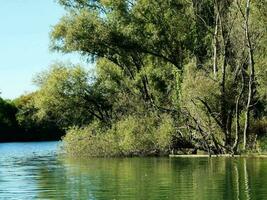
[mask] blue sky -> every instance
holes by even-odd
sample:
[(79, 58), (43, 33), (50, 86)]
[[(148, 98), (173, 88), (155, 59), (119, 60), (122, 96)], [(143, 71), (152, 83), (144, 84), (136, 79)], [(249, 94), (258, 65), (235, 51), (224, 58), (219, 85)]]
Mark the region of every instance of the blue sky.
[(55, 0), (0, 0), (1, 5), (0, 8), (0, 87), (1, 97), (12, 99), (17, 97), (25, 93), (36, 89), (32, 82), (34, 75), (42, 71), (55, 61), (69, 61), (75, 63), (81, 63), (82, 61), (81, 57), (77, 55), (64, 55), (49, 51), (49, 33), (53, 25), (55, 25), (64, 14), (63, 8), (57, 4)]

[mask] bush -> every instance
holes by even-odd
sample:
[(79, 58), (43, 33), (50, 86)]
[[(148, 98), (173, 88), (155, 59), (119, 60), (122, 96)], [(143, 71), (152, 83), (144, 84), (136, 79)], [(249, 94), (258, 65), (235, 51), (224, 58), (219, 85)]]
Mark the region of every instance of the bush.
[(99, 122), (95, 122), (84, 128), (79, 128), (75, 127), (69, 130), (67, 134), (64, 138), (64, 149), (68, 155), (74, 156), (91, 157), (101, 157), (124, 156), (143, 156), (165, 154), (169, 153), (173, 134), (174, 134), (174, 126), (172, 118), (167, 115), (162, 115), (161, 117), (157, 117), (154, 115), (142, 116), (144, 117), (133, 116), (129, 116), (126, 118), (117, 122), (110, 128), (105, 128)]

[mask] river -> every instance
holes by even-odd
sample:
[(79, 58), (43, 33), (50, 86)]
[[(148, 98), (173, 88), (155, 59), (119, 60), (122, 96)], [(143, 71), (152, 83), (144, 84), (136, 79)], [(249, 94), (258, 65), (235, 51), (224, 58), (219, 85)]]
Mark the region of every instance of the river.
[(41, 199), (52, 199), (59, 200), (72, 199), (77, 200), (81, 199), (104, 200), (118, 199), (155, 200), (170, 199), (193, 200), (245, 199), (267, 199), (267, 159), (253, 158), (246, 159), (242, 158), (140, 158), (88, 159), (84, 160), (78, 159), (69, 159), (57, 154), (59, 142), (33, 142), (29, 143), (4, 143), (0, 144), (0, 200), (5, 199), (9, 200), (16, 199), (20, 200)]

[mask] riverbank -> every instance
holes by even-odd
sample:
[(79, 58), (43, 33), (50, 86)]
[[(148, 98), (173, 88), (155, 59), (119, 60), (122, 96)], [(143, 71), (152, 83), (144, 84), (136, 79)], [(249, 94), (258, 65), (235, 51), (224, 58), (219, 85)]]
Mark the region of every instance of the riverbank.
[(237, 158), (267, 158), (267, 154), (259, 154), (261, 155), (255, 154), (250, 154), (238, 155), (224, 154), (220, 154), (218, 155), (169, 155), (170, 158), (207, 158), (212, 157), (212, 158), (216, 157), (220, 157)]

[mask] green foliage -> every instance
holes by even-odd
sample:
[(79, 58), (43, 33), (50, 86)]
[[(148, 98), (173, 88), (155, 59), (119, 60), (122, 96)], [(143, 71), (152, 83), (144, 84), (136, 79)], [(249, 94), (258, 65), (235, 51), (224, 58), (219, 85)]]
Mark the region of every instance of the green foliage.
[(119, 142), (118, 146), (119, 146), (123, 155), (156, 155), (162, 153), (164, 154), (170, 151), (172, 144), (171, 142), (172, 136), (175, 132), (174, 127), (172, 120), (169, 116), (164, 115), (161, 119), (157, 119), (157, 116), (154, 115), (150, 116), (142, 116), (142, 118), (134, 116), (130, 116), (123, 120), (118, 122), (113, 129), (118, 138)]
[(21, 130), (21, 138), (25, 138), (25, 140), (49, 140), (60, 139), (63, 134), (63, 130), (55, 123), (54, 122), (52, 117), (48, 118), (48, 117), (40, 119), (38, 116), (38, 108), (37, 110), (35, 103), (35, 99), (37, 94), (35, 91), (34, 93), (30, 93), (25, 95), (23, 95), (13, 101), (16, 106), (18, 110), (16, 114), (16, 118), (18, 123), (18, 125)]
[[(209, 133), (207, 137), (208, 140), (212, 140), (212, 135), (222, 141), (222, 136), (220, 135), (222, 132), (221, 128), (217, 122), (219, 120), (218, 113), (220, 113), (220, 96), (219, 83), (215, 81), (211, 78), (212, 74), (211, 73), (207, 74), (204, 70), (197, 69), (195, 63), (189, 63), (186, 67), (184, 74), (183, 82), (181, 88), (181, 103), (183, 107), (187, 113), (191, 124), (200, 123), (202, 129), (205, 133)], [(192, 131), (194, 131), (194, 137), (199, 138), (203, 137), (201, 133), (197, 129)]]
[(70, 12), (55, 26), (51, 34), (52, 42), (51, 48), (65, 52), (77, 51), (83, 54), (92, 56), (93, 58), (102, 57), (108, 58), (117, 64), (123, 64), (135, 62), (131, 59), (138, 59), (138, 56), (152, 55), (169, 62), (180, 68), (184, 54), (176, 52), (182, 51), (179, 46), (184, 46), (188, 49), (192, 49), (193, 26), (195, 25), (192, 14), (191, 4), (186, 1), (165, 0), (148, 2), (147, 0), (137, 1), (126, 1), (122, 0), (118, 1), (80, 1), (72, 0), (70, 1), (60, 1)]
[(46, 140), (52, 140), (59, 139), (63, 135), (63, 131), (54, 123), (50, 121), (52, 119), (39, 120), (36, 115), (37, 114), (37, 110), (34, 104), (33, 98), (35, 97), (36, 93), (32, 93), (30, 94), (24, 95), (12, 101), (8, 100), (4, 100), (0, 97), (0, 141), (23, 141)]
[(259, 139), (259, 141), (258, 148), (259, 152), (266, 154), (267, 152), (267, 137), (265, 136)]
[[(143, 0), (137, 1), (87, 1), (64, 0), (59, 1), (69, 13), (51, 31), (51, 48), (63, 52), (78, 52), (96, 61), (96, 78), (93, 84), (101, 88), (105, 88), (104, 98), (111, 104), (112, 109), (108, 131), (105, 130), (103, 135), (109, 135), (115, 143), (116, 139), (120, 138), (119, 149), (117, 154), (132, 155), (158, 151), (171, 151), (165, 147), (169, 145), (178, 149), (185, 144), (214, 153), (236, 153), (240, 148), (242, 135), (247, 135), (248, 147), (253, 147), (255, 135), (259, 134), (257, 122), (266, 116), (266, 66), (266, 58), (265, 51), (266, 43), (264, 19), (266, 18), (264, 1), (250, 3), (249, 23), (245, 23), (246, 1), (235, 2), (231, 1), (186, 1), (182, 0), (152, 1)], [(158, 126), (157, 117), (167, 114), (175, 125), (168, 126), (163, 123), (161, 130)], [(170, 129), (173, 134), (179, 131), (179, 135), (162, 133), (157, 136), (153, 133)], [(250, 69), (255, 66), (255, 81), (250, 83), (251, 75)], [(252, 44), (254, 61), (249, 61), (250, 53), (248, 43)], [(243, 24), (247, 25), (248, 37), (244, 29)], [(112, 131), (116, 128), (122, 131)]]
[(64, 148), (67, 153), (73, 156), (83, 156), (87, 157), (94, 156), (108, 157), (113, 156), (141, 156), (165, 154), (169, 152), (172, 145), (172, 138), (175, 131), (173, 120), (167, 115), (163, 115), (160, 119), (155, 116), (144, 116), (140, 117), (134, 116), (129, 116), (126, 118), (113, 124), (111, 128), (103, 127), (100, 123), (96, 122), (92, 123), (85, 128), (76, 128), (70, 129), (64, 139)]
[(254, 149), (258, 138), (265, 138), (267, 106), (266, 75), (266, 3), (262, 1), (251, 2), (244, 0), (238, 1), (204, 0), (200, 1), (172, 0), (149, 1), (145, 0), (96, 0), (58, 0), (68, 13), (51, 30), (51, 49), (64, 53), (77, 52), (94, 62), (94, 71), (89, 71), (80, 66), (64, 63), (55, 63), (45, 72), (36, 77), (35, 82), (39, 87), (38, 91), (31, 96), (21, 97), (17, 104), (19, 110), (16, 116), (20, 125), (28, 128), (40, 124), (44, 127), (50, 124), (69, 132), (64, 139), (66, 152), (76, 156), (125, 156), (169, 154), (172, 150), (177, 151), (182, 148), (191, 148), (205, 150), (212, 154), (240, 152), (242, 146), (246, 149)]
[(57, 62), (48, 72), (41, 73), (36, 79), (35, 82), (39, 85), (40, 89), (36, 94), (34, 99), (38, 112), (37, 114), (40, 119), (48, 117), (48, 118), (55, 119), (55, 123), (64, 128), (68, 128), (68, 126), (78, 125), (89, 123), (94, 117), (104, 121), (108, 121), (108, 111), (111, 107), (104, 97), (106, 93), (104, 88), (95, 83), (93, 76), (89, 76), (89, 72), (79, 66), (66, 66)]
[(104, 130), (98, 122), (96, 122), (89, 124), (91, 125), (85, 128), (81, 128), (75, 127), (69, 130), (67, 134), (64, 138), (64, 151), (65, 151), (70, 155), (74, 156), (75, 157), (102, 157), (113, 156), (118, 155), (119, 150), (116, 144), (114, 135), (110, 134), (103, 134)]
[(10, 101), (8, 100), (3, 100), (0, 96), (0, 133), (8, 132), (16, 130), (18, 128), (17, 125), (16, 115), (17, 109), (15, 105)]
[(23, 95), (13, 101), (16, 106), (18, 110), (18, 111), (16, 114), (16, 116), (19, 126), (24, 128), (25, 132), (33, 128), (32, 127), (36, 126), (37, 123), (35, 115), (37, 111), (37, 110), (34, 105), (34, 101), (33, 100), (35, 93), (30, 93), (32, 94)]

